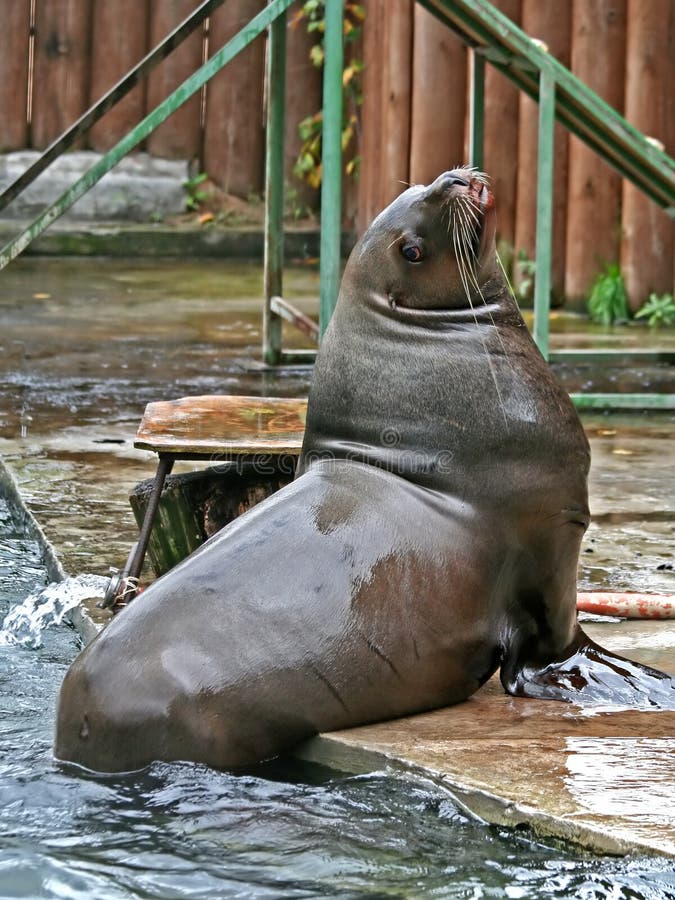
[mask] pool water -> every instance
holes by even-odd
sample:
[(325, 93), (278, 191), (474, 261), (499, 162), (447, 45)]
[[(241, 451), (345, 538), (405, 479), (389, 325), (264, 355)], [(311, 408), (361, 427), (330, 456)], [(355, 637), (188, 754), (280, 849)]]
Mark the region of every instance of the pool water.
[[(100, 778), (53, 761), (51, 750), (55, 705), (61, 679), (80, 646), (75, 632), (64, 625), (46, 630), (39, 650), (0, 645), (0, 898), (311, 898), (315, 897), (588, 898), (663, 900), (675, 896), (675, 868), (672, 861), (656, 858), (617, 859), (588, 855), (569, 847), (538, 843), (528, 832), (512, 832), (484, 825), (465, 816), (439, 787), (421, 780), (382, 772), (357, 777), (286, 759), (237, 776), (192, 764), (156, 764), (140, 774)], [(9, 505), (0, 498), (0, 617), (48, 579), (37, 542)]]

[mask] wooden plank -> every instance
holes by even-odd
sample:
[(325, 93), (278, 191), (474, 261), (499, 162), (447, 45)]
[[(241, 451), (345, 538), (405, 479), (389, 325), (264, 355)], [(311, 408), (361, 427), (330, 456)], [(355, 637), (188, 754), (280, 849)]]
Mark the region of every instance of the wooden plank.
[[(94, 3), (92, 9), (92, 64), (89, 100), (91, 106), (142, 59), (148, 50), (147, 0), (117, 0), (117, 3)], [(146, 82), (143, 81), (118, 103), (90, 130), (88, 142), (92, 149), (104, 152), (112, 147), (143, 118), (145, 107)]]
[(364, 31), (364, 100), (362, 120), (363, 135), (362, 168), (359, 202), (358, 229), (363, 231), (375, 215), (391, 202), (409, 183), (409, 163), (413, 5), (411, 0), (372, 0), (367, 4)]
[(36, 9), (35, 56), (34, 69), (32, 135), (32, 147), (44, 149), (81, 115), (87, 109), (90, 62), (91, 0), (37, 0)]
[(364, 51), (362, 126), (362, 164), (358, 195), (357, 231), (363, 232), (379, 209), (379, 168), (374, 163), (374, 158), (378, 153), (378, 146), (383, 124), (382, 84), (380, 75), (383, 67), (383, 47), (379, 37), (380, 31), (386, 16), (385, 0), (365, 0), (364, 4), (366, 12), (363, 37)]
[(467, 50), (459, 37), (421, 6), (416, 5), (414, 12), (414, 35), (412, 65), (410, 158), (410, 182), (428, 184), (443, 172), (464, 162), (464, 147), (467, 104)]
[[(675, 4), (670, 0), (628, 0), (628, 30), (627, 35), (625, 115), (629, 122), (647, 135), (656, 138), (666, 145), (670, 136), (667, 131), (675, 115), (675, 102), (672, 87), (675, 82), (675, 67), (673, 49), (675, 45)], [(672, 266), (675, 224), (660, 208), (633, 185), (625, 180), (623, 184), (622, 213), (621, 269), (625, 279), (630, 308), (635, 311), (647, 300), (651, 292), (661, 294), (672, 290)], [(665, 147), (671, 156), (675, 153), (675, 146)]]
[(147, 406), (134, 442), (135, 447), (164, 453), (187, 454), (194, 456), (246, 455), (254, 453), (283, 454), (299, 453), (303, 441), (307, 401), (303, 399), (260, 398), (247, 396), (207, 395), (151, 403)]
[[(262, 35), (240, 54), (209, 82), (206, 95), (204, 170), (226, 192), (245, 198), (252, 194), (261, 194), (263, 187), (264, 152), (263, 101), (264, 69), (264, 41)], [(265, 5), (263, 0), (230, 0), (210, 19), (210, 53), (217, 51), (253, 17)]]
[[(360, 167), (354, 174), (347, 174), (346, 169), (346, 161), (358, 155), (362, 157), (361, 140), (363, 124), (362, 106), (358, 106), (352, 101), (346, 101), (345, 115), (355, 115), (357, 120), (355, 139), (347, 148), (342, 180), (342, 224), (345, 229), (355, 229), (358, 218)], [(355, 61), (364, 62), (364, 46), (363, 23), (361, 23), (361, 33), (357, 39), (345, 44), (345, 68)], [(363, 85), (363, 73), (360, 77), (361, 90)]]
[[(515, 234), (515, 252), (524, 251), (527, 258), (533, 260), (535, 255), (536, 213), (536, 200), (535, 181), (537, 169), (538, 105), (522, 92), (519, 99), (520, 117)], [(555, 125), (555, 140), (552, 258), (551, 282), (554, 301), (559, 303), (564, 295), (565, 283), (567, 194), (568, 152), (568, 131), (560, 124)], [(550, 0), (522, 0), (522, 28), (529, 35), (544, 42), (551, 54), (565, 66), (569, 65), (570, 52), (571, 4)], [(516, 264), (514, 268), (514, 279), (517, 289), (527, 276)]]
[[(519, 90), (492, 66), (487, 64), (485, 82), (485, 111), (484, 166), (489, 176), (497, 205), (497, 233), (498, 245), (505, 255), (513, 251), (515, 236), (516, 196), (518, 174)], [(516, 24), (521, 24), (521, 0), (494, 0), (496, 7)]]
[(0, 56), (0, 151), (4, 152), (25, 148), (28, 141), (27, 104), (29, 46), (30, 16), (30, 0), (0, 0), (0, 21), (6, 37)]
[[(568, 208), (566, 253), (567, 257), (565, 293), (570, 300), (578, 301), (586, 297), (594, 279), (605, 263), (619, 261), (621, 177), (577, 138), (571, 137), (569, 147)], [(597, 0), (593, 4), (583, 0), (575, 0), (573, 5), (571, 63), (572, 72), (619, 112), (623, 109), (626, 25), (626, 0)]]
[(322, 106), (322, 70), (314, 65), (310, 58), (310, 49), (319, 39), (316, 33), (307, 33), (307, 19), (293, 20), (293, 7), (289, 14), (289, 24), (287, 34), (287, 64), (285, 102), (286, 106), (284, 160), (286, 179), (293, 193), (287, 197), (287, 204), (291, 210), (317, 209), (319, 200), (319, 191), (293, 175), (293, 171), (302, 143), (298, 129), (299, 124), (302, 120), (319, 112)]
[[(202, 149), (201, 106), (202, 94), (197, 94), (179, 108), (157, 129), (147, 139), (147, 152), (160, 157), (178, 159), (194, 159), (200, 157)], [(203, 29), (199, 29), (187, 39), (150, 76), (147, 88), (147, 113), (153, 109), (198, 68), (202, 61), (203, 43)], [(149, 34), (150, 46), (155, 46), (199, 5), (200, 0), (150, 0), (150, 15)]]

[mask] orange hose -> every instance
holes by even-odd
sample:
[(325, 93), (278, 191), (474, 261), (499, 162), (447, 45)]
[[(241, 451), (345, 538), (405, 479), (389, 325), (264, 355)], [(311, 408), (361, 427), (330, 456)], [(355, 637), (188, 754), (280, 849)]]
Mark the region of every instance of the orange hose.
[(608, 615), (634, 619), (675, 619), (675, 595), (661, 594), (598, 592), (578, 592), (577, 597), (577, 610), (600, 615)]

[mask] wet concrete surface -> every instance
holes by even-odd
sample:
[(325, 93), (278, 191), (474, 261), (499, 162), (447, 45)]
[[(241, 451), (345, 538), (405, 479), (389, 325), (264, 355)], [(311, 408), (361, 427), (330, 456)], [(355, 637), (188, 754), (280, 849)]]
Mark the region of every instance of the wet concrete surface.
[[(132, 448), (135, 433), (147, 402), (207, 393), (306, 396), (310, 370), (301, 368), (272, 375), (250, 365), (260, 354), (262, 273), (259, 264), (161, 261), (129, 265), (103, 260), (57, 260), (33, 258), (16, 262), (0, 275), (0, 452), (68, 573), (106, 573), (110, 565), (121, 566), (138, 532), (127, 499), (135, 483), (154, 474), (155, 456)], [(675, 725), (671, 714), (627, 712), (588, 716), (565, 704), (508, 699), (494, 680), (468, 703), (435, 713), (321, 738), (307, 752), (330, 762), (349, 756), (356, 768), (371, 768), (379, 758), (431, 772), (475, 812), (491, 821), (528, 822), (536, 828), (606, 850), (646, 847), (675, 855)], [(579, 574), (580, 589), (675, 592), (675, 546), (674, 414), (589, 414), (583, 419), (592, 444), (591, 508), (595, 518), (584, 541)], [(588, 631), (608, 648), (675, 673), (675, 623), (623, 622), (586, 625)], [(556, 316), (551, 346), (675, 347), (675, 333), (625, 329), (601, 336), (577, 317)], [(288, 270), (285, 280), (287, 298), (307, 312), (316, 314), (319, 276), (310, 267)], [(655, 377), (643, 370), (630, 376), (673, 392), (673, 367), (660, 366)], [(284, 334), (286, 346), (305, 347), (304, 338), (290, 329)], [(592, 370), (584, 370), (583, 383), (600, 390)], [(570, 390), (577, 388), (575, 370), (562, 371)], [(196, 467), (184, 462), (178, 471)]]
[[(302, 746), (301, 757), (348, 771), (364, 772), (387, 767), (422, 772), (447, 788), (467, 811), (493, 824), (530, 827), (538, 836), (562, 838), (605, 853), (657, 852), (675, 857), (675, 713), (628, 711), (589, 714), (571, 704), (508, 697), (495, 678), (465, 703), (405, 719), (323, 735)], [(675, 646), (660, 656), (673, 667)]]
[[(249, 368), (248, 362), (258, 358), (261, 339), (261, 270), (257, 264), (151, 262), (126, 268), (112, 261), (31, 259), (17, 261), (0, 276), (0, 453), (11, 468), (31, 509), (58, 547), (66, 572), (106, 572), (109, 565), (122, 566), (137, 532), (127, 498), (134, 485), (154, 472), (154, 456), (133, 449), (133, 439), (147, 402), (197, 394), (220, 393), (291, 396), (306, 396), (310, 371), (299, 369), (276, 377)], [(285, 280), (288, 297), (298, 305), (311, 310), (318, 292), (318, 277), (314, 268), (289, 270)], [(305, 345), (291, 330), (284, 338), (289, 347)]]

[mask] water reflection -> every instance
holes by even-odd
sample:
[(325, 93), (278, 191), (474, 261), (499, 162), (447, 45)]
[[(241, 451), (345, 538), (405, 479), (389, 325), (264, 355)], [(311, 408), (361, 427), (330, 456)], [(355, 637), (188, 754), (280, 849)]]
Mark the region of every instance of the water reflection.
[[(654, 826), (672, 829), (675, 812), (675, 755), (672, 737), (649, 738), (645, 737), (604, 737), (600, 739), (587, 737), (568, 737), (565, 742), (568, 755), (566, 761), (568, 774), (564, 779), (567, 788), (577, 802), (592, 813), (630, 818), (631, 827), (639, 831), (640, 826)], [(675, 855), (675, 842), (672, 850)]]

